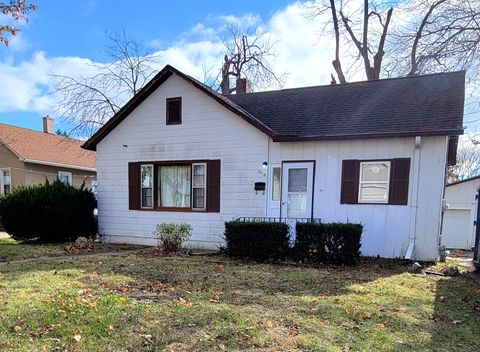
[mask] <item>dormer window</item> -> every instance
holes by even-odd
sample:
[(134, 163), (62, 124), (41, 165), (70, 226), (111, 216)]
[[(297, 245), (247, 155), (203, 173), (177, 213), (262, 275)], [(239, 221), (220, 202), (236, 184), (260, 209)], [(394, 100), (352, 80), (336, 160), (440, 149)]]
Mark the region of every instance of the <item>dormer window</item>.
[(181, 124), (182, 122), (182, 99), (181, 97), (177, 97), (175, 98), (167, 98), (166, 101), (166, 124), (169, 125)]

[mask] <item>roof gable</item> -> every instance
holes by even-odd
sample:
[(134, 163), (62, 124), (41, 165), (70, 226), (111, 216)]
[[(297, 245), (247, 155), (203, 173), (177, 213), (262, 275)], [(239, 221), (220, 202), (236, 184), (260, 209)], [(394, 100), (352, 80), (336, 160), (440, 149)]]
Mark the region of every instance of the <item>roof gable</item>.
[(85, 169), (94, 171), (96, 166), (95, 152), (81, 149), (83, 141), (38, 131), (0, 123), (0, 141), (18, 157), (21, 161), (44, 164), (56, 164), (71, 168)]
[(133, 97), (104, 125), (87, 141), (84, 143), (83, 148), (91, 150), (96, 150), (96, 145), (117, 126), (137, 107), (146, 99), (173, 74), (178, 76), (194, 86), (240, 117), (252, 125), (268, 135), (272, 135), (273, 131), (269, 127), (259, 120), (249, 112), (244, 109), (221, 94), (213, 90), (197, 80), (185, 74), (169, 65), (167, 65)]

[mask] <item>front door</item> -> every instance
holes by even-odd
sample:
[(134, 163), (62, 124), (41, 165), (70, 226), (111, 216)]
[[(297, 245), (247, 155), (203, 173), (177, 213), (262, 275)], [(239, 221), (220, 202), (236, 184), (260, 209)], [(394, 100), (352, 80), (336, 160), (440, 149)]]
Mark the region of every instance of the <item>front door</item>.
[(314, 162), (283, 162), (282, 181), (281, 214), (281, 217), (286, 218), (312, 218), (313, 184), (313, 178)]

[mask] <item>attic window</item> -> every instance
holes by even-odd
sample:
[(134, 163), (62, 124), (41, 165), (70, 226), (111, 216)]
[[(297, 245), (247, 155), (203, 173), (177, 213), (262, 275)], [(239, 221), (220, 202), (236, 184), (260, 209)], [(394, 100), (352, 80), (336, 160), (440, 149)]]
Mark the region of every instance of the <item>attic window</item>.
[(166, 124), (169, 125), (181, 124), (182, 122), (182, 99), (181, 97), (177, 97), (175, 98), (167, 98), (166, 103)]

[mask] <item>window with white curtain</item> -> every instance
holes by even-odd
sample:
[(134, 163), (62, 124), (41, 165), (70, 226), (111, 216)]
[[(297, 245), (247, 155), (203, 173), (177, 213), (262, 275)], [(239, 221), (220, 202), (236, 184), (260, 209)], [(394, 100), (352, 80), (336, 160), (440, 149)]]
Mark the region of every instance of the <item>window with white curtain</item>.
[(372, 162), (360, 162), (360, 171), (358, 203), (388, 203), (390, 174), (390, 161), (376, 161)]
[(153, 208), (153, 165), (142, 165), (141, 168), (141, 208)]
[(192, 169), (191, 165), (163, 165), (158, 167), (158, 206), (164, 208), (191, 208), (191, 171)]

